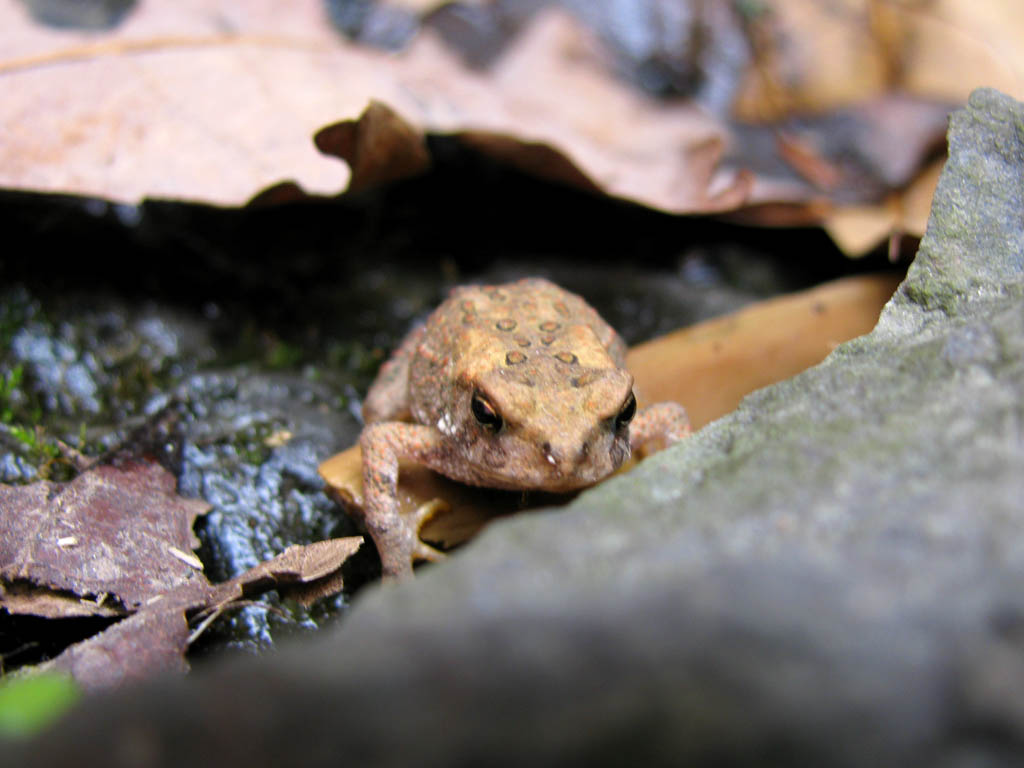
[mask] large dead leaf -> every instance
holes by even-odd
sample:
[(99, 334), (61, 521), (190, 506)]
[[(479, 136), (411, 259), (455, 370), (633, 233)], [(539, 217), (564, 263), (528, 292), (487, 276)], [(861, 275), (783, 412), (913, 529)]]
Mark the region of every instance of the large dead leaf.
[[(214, 0), (184, 0), (171, 6), (144, 0), (115, 31), (97, 35), (47, 29), (32, 23), (20, 2), (0, 0), (0, 115), (8, 129), (0, 140), (0, 185), (75, 192), (132, 202), (149, 195), (236, 204), (289, 180), (310, 193), (329, 194), (341, 190), (350, 177), (342, 164), (316, 154), (309, 138), (327, 123), (340, 126), (320, 134), (321, 146), (351, 162), (353, 189), (424, 168), (423, 133), (455, 133), (477, 148), (541, 175), (674, 212), (717, 211), (781, 202), (803, 205), (840, 192), (864, 191), (863, 176), (841, 174), (834, 185), (828, 169), (851, 155), (851, 146), (828, 147), (832, 129), (791, 131), (762, 143), (767, 157), (748, 173), (747, 136), (692, 102), (656, 102), (618, 78), (606, 49), (566, 13), (551, 7), (535, 15), (524, 31), (484, 73), (470, 70), (427, 28), (399, 55), (388, 55), (347, 43), (330, 29), (320, 0), (299, 0), (285, 10), (269, 0), (228, 7)], [(833, 3), (810, 4), (819, 11), (805, 18), (770, 3), (755, 25), (803, 23), (793, 29), (810, 37), (821, 57), (791, 55), (793, 34), (762, 35), (758, 73), (766, 71), (765, 60), (785, 59), (782, 82), (815, 80), (807, 95), (783, 99), (789, 107), (849, 103), (854, 98), (878, 98), (901, 83), (870, 75), (850, 92), (850, 74), (880, 70), (861, 61), (885, 56), (886, 37), (875, 35), (871, 49), (858, 53), (853, 45), (869, 32), (823, 34), (835, 15)], [(898, 122), (894, 142), (906, 166), (916, 167), (912, 121)], [(873, 135), (855, 140), (852, 157), (881, 151)], [(713, 3), (715, 24), (741, 22), (727, 6)], [(886, 4), (847, 2), (839, 20)], [(836, 34), (849, 53), (824, 66)], [(353, 121), (371, 101), (388, 107)]]
[[(794, 375), (824, 359), (839, 343), (870, 331), (898, 283), (897, 276), (879, 275), (841, 279), (800, 293), (761, 302), (743, 310), (675, 332), (632, 348), (627, 355), (627, 365), (634, 376), (640, 404), (671, 400), (686, 406), (694, 430), (734, 409), (744, 394)], [(572, 497), (538, 493), (524, 494), (471, 487), (450, 480), (419, 465), (403, 463), (398, 474), (398, 512), (409, 517), (419, 508), (430, 503), (436, 514), (422, 527), (421, 538), (447, 549), (465, 542), (493, 519), (531, 507), (561, 503)], [(319, 471), (332, 497), (358, 517), (363, 504), (361, 454), (358, 444), (322, 462)]]
[[(702, 209), (711, 175), (705, 158), (709, 141), (723, 143), (721, 128), (694, 106), (659, 107), (610, 77), (596, 44), (561, 13), (542, 17), (488, 75), (471, 72), (431, 34), (425, 31), (400, 58), (345, 43), (330, 30), (318, 0), (290, 3), (286, 13), (274, 2), (247, 3), (243, 11), (205, 0), (176, 3), (173, 10), (146, 0), (116, 31), (98, 37), (45, 29), (31, 23), (19, 4), (0, 1), (0, 30), (5, 39), (0, 85), (0, 115), (9, 127), (0, 146), (0, 185), (77, 192), (133, 202), (148, 195), (238, 204), (278, 181), (293, 179), (308, 192), (327, 193), (342, 189), (347, 175), (341, 165), (316, 155), (309, 138), (323, 125), (358, 115), (372, 99), (384, 103), (420, 130), (451, 132), (469, 130), (512, 136), (530, 145), (550, 144), (610, 193), (685, 210)], [(689, 153), (698, 153), (697, 173), (690, 163)]]

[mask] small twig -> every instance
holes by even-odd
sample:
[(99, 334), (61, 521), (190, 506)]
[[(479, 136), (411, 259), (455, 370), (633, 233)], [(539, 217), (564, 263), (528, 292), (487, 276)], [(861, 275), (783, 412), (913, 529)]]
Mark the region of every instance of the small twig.
[(186, 642), (186, 648), (200, 637), (216, 619), (229, 609), (256, 606), (262, 607), (266, 610), (284, 617), (284, 612), (274, 606), (254, 600), (240, 600), (236, 601), (230, 601), (216, 605), (199, 612), (197, 616), (209, 611), (209, 615), (193, 630)]
[(54, 439), (64, 458), (79, 472), (83, 472), (90, 468), (96, 461), (94, 458), (87, 456), (74, 447), (62, 440), (55, 437)]
[(220, 604), (195, 628), (189, 636), (186, 642), (186, 647), (190, 646), (201, 636), (214, 620), (220, 616), (231, 604)]
[(5, 665), (10, 660), (24, 653), (38, 648), (41, 644), (37, 641), (29, 641), (5, 653), (0, 654), (0, 674), (3, 674)]

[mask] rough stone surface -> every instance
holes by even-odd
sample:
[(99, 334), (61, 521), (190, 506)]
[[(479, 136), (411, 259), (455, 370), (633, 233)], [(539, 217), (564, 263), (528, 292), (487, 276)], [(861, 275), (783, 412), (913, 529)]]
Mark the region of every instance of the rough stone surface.
[(869, 766), (1010, 766), (1024, 762), (1024, 442), (1021, 423), (1024, 412), (1024, 107), (993, 91), (978, 91), (951, 122), (951, 152), (917, 261), (873, 333), (839, 348), (823, 365), (751, 396), (732, 414), (626, 476), (584, 494), (569, 508), (502, 521), (447, 564), (422, 572), (414, 583), (365, 593), (339, 629), (274, 656), (197, 670), (191, 677), (94, 701), (15, 756), (18, 765), (175, 765), (199, 758), (224, 765), (271, 766), (298, 756), (303, 764), (470, 765), (663, 764)]

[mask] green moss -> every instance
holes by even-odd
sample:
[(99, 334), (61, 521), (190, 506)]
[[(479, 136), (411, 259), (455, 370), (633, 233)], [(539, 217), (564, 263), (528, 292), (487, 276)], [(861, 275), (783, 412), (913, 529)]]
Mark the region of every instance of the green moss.
[(20, 386), (24, 372), (23, 366), (17, 365), (12, 369), (5, 372), (0, 380), (0, 422), (10, 424), (14, 418), (14, 406), (12, 402), (12, 398)]
[(348, 340), (335, 340), (328, 345), (324, 355), (325, 367), (343, 373), (356, 392), (365, 392), (375, 377), (386, 355), (384, 350), (378, 347), (370, 347), (358, 341)]
[(267, 350), (264, 357), (264, 362), (267, 367), (273, 370), (293, 369), (303, 361), (305, 354), (302, 348), (278, 339)]
[(70, 676), (53, 673), (44, 673), (5, 679), (0, 685), (0, 737), (14, 738), (30, 736), (54, 721), (69, 709), (81, 697), (81, 690)]
[(266, 421), (253, 424), (235, 434), (231, 444), (238, 458), (245, 463), (258, 466), (264, 463), (270, 456), (273, 448), (268, 444), (271, 437), (274, 433), (283, 428), (283, 424), (273, 421)]
[(0, 424), (0, 438), (7, 438), (0, 441), (0, 447), (5, 447), (18, 453), (36, 467), (36, 479), (63, 482), (71, 479), (76, 475), (78, 470), (66, 456), (60, 441), (40, 425), (28, 426), (17, 424)]
[(758, 21), (772, 12), (769, 6), (764, 0), (735, 0), (733, 6), (735, 10), (745, 21), (750, 22)]

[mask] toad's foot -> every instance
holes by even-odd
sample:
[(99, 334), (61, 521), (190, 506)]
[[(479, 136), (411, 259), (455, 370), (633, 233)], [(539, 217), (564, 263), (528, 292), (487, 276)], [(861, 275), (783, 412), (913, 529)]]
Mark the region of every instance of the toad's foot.
[(436, 511), (447, 506), (438, 499), (423, 505), (410, 515), (379, 516), (366, 519), (367, 528), (381, 558), (381, 570), (385, 581), (396, 581), (410, 577), (413, 573), (413, 565), (419, 561), (438, 562), (444, 559), (444, 553), (420, 539), (420, 527), (433, 516)]
[(435, 498), (421, 505), (413, 512), (411, 522), (415, 535), (416, 540), (412, 557), (414, 561), (439, 562), (448, 557), (444, 552), (424, 542), (421, 536), (421, 528), (438, 513), (448, 511), (451, 507), (440, 498)]
[(449, 508), (447, 504), (440, 499), (434, 499), (418, 507), (411, 515), (403, 516), (399, 513), (382, 525), (382, 517), (375, 522), (367, 521), (367, 527), (377, 547), (381, 560), (383, 576), (386, 581), (398, 580), (412, 575), (414, 564), (418, 562), (440, 562), (446, 558), (446, 554), (423, 541), (420, 536), (421, 527), (436, 514)]
[(683, 406), (674, 402), (661, 402), (648, 406), (640, 411), (630, 426), (630, 443), (632, 451), (638, 451), (643, 455), (655, 452), (680, 441), (690, 435), (689, 419)]

